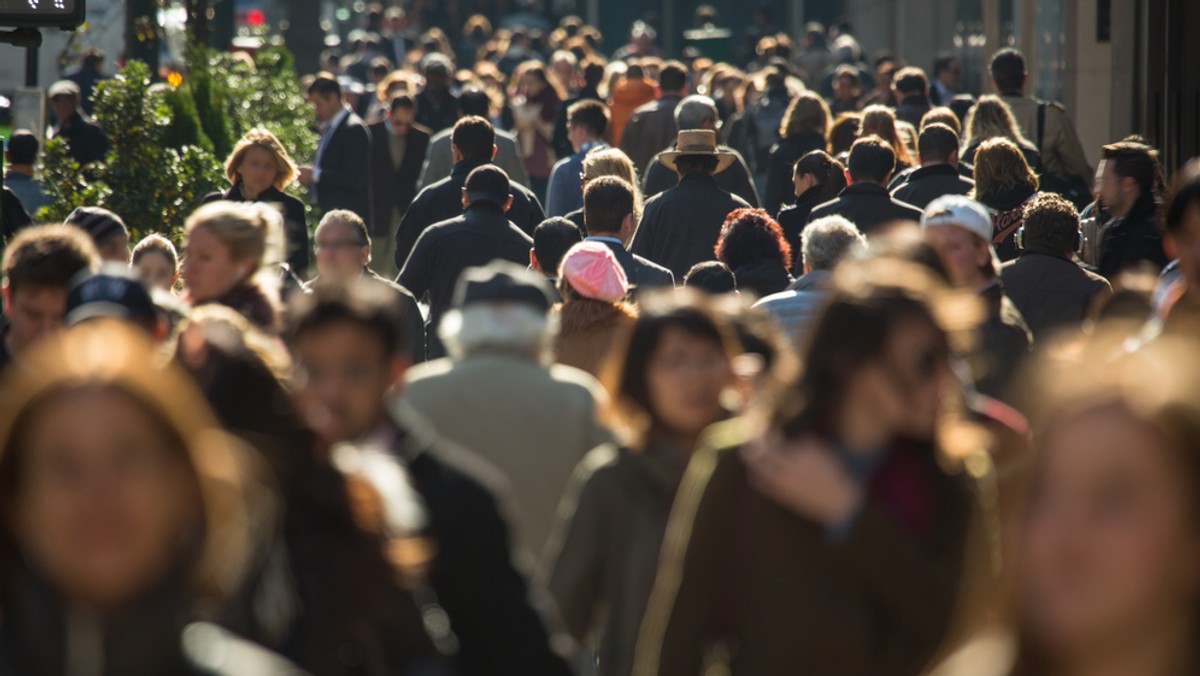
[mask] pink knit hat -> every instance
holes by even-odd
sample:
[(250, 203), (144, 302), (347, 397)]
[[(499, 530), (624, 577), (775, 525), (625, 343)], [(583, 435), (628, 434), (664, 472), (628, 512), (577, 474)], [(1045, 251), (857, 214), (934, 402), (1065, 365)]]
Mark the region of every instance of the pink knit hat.
[(565, 255), (561, 264), (560, 276), (565, 279), (575, 291), (586, 298), (607, 302), (615, 302), (624, 298), (629, 292), (629, 284), (623, 269), (608, 246), (601, 242), (591, 241), (584, 241), (573, 246)]

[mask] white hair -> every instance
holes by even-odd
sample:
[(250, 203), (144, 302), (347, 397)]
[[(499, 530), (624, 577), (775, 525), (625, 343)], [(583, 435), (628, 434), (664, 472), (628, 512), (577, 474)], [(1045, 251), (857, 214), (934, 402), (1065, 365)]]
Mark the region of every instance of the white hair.
[(826, 270), (831, 269), (856, 246), (866, 247), (866, 238), (853, 223), (841, 216), (833, 215), (816, 219), (806, 226), (802, 232), (802, 261), (809, 270)]
[(456, 360), (481, 352), (497, 352), (523, 355), (547, 364), (551, 359), (553, 343), (558, 331), (557, 315), (551, 316), (526, 303), (506, 303), (493, 302), (472, 304), (461, 310), (451, 310), (442, 318), (438, 331), (449, 355)]

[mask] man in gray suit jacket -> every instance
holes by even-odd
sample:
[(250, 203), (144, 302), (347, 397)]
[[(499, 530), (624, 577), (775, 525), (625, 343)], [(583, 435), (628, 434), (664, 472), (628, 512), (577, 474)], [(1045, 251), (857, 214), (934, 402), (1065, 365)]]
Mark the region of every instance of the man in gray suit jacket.
[[(426, 157), (418, 184), (418, 191), (450, 175), (454, 162), (451, 139), (452, 128), (436, 133), (430, 141)], [(495, 144), (497, 151), (493, 162), (509, 175), (510, 181), (528, 187), (529, 181), (526, 171), (519, 156), (515, 136), (497, 128), (495, 132)], [(460, 118), (474, 115), (488, 119), (490, 102), (485, 92), (478, 89), (468, 89), (459, 96)]]

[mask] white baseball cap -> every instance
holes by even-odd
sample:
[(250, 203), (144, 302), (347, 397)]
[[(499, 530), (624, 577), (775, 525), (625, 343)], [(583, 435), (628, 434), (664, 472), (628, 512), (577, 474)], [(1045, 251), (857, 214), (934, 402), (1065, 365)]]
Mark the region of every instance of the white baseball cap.
[(920, 221), (921, 228), (945, 225), (956, 226), (976, 235), (991, 244), (993, 236), (993, 226), (992, 219), (986, 208), (976, 201), (960, 195), (946, 195), (933, 200), (923, 211)]

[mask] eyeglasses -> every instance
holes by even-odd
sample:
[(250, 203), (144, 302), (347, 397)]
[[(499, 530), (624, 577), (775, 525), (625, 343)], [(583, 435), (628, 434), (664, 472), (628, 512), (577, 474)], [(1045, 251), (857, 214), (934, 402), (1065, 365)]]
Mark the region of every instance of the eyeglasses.
[(342, 240), (326, 243), (316, 242), (314, 245), (314, 251), (318, 253), (324, 250), (328, 250), (334, 252), (345, 249), (361, 248), (369, 245), (365, 243), (351, 240)]

